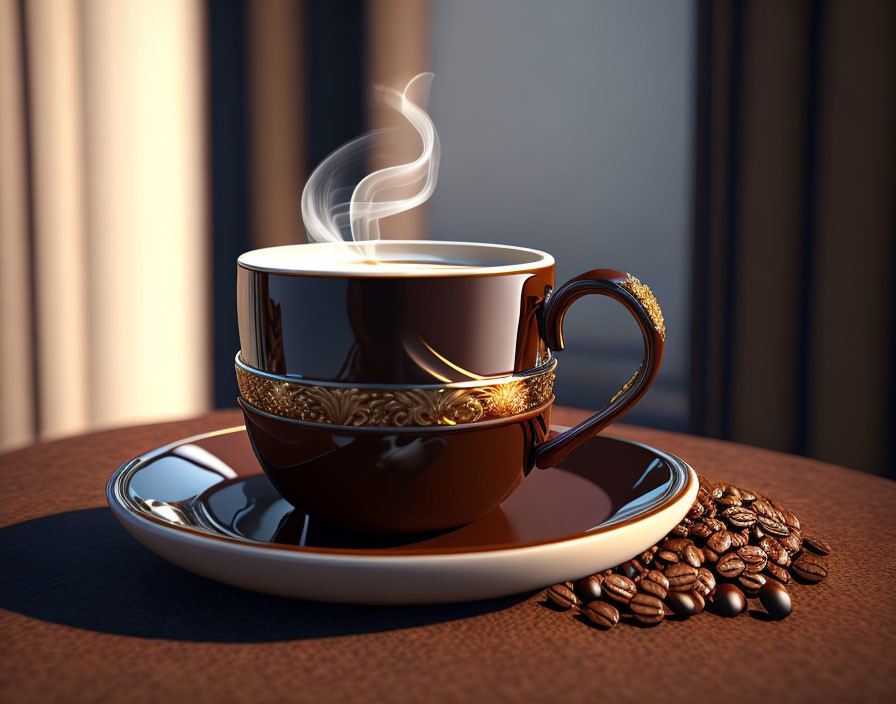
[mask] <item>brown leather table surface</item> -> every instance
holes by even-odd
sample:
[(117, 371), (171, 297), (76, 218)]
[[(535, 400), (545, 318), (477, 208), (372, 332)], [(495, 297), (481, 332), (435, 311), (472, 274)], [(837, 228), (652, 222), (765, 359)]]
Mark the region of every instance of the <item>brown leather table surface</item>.
[[(542, 606), (541, 592), (474, 604), (427, 607), (364, 607), (300, 602), (255, 594), (211, 582), (169, 565), (128, 537), (105, 506), (104, 485), (113, 471), (130, 457), (188, 435), (242, 423), (236, 411), (222, 411), (195, 420), (109, 431), (36, 446), (0, 457), (0, 702), (61, 701), (184, 702), (387, 701), (523, 702), (672, 701), (892, 701), (896, 687), (896, 482), (797, 457), (727, 443), (623, 425), (613, 426), (608, 433), (645, 442), (680, 455), (709, 478), (740, 483), (780, 500), (801, 517), (806, 532), (831, 542), (830, 575), (823, 583), (794, 590), (794, 614), (776, 623), (745, 614), (731, 621), (709, 614), (648, 629), (623, 625), (604, 633)], [(585, 416), (583, 412), (557, 408), (553, 422), (569, 424)]]

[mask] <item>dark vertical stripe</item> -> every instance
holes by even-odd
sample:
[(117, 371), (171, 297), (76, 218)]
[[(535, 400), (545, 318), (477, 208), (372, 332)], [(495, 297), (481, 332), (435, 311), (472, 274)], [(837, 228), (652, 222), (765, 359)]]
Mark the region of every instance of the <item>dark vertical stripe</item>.
[(209, 59), (211, 94), (211, 180), (212, 262), (213, 386), (215, 407), (234, 407), (237, 395), (233, 359), (239, 345), (236, 311), (236, 258), (249, 248), (248, 225), (248, 144), (246, 71), (247, 61), (246, 13), (245, 0), (208, 0)]
[(810, 5), (809, 20), (809, 48), (806, 104), (805, 108), (806, 122), (804, 142), (804, 192), (802, 226), (800, 235), (801, 269), (799, 273), (802, 301), (807, 302), (806, 308), (798, 318), (797, 367), (794, 371), (797, 382), (795, 451), (801, 454), (808, 454), (811, 404), (811, 386), (813, 355), (811, 336), (811, 314), (808, 304), (813, 300), (817, 201), (818, 193), (820, 107), (822, 22), (824, 8), (822, 0), (813, 0)]
[(28, 54), (27, 21), (25, 0), (19, 0), (19, 28), (22, 74), (22, 105), (24, 132), (26, 211), (28, 238), (28, 294), (32, 308), (30, 319), (31, 348), (33, 360), (30, 383), (32, 390), (32, 430), (36, 437), (40, 431), (40, 400), (37, 363), (38, 355), (37, 298), (37, 283), (35, 209), (34, 193), (35, 189), (31, 94), (31, 74)]
[(689, 426), (692, 433), (703, 434), (707, 433), (706, 406), (706, 396), (708, 383), (706, 365), (709, 319), (707, 302), (710, 294), (708, 272), (710, 238), (711, 184), (711, 154), (713, 51), (714, 0), (699, 0), (697, 7), (697, 67), (695, 138), (695, 183), (693, 260), (692, 325), (690, 386), (690, 413)]
[(308, 150), (309, 170), (314, 168), (326, 155), (345, 142), (358, 136), (365, 130), (366, 122), (364, 110), (365, 84), (363, 65), (364, 49), (364, 3), (360, 0), (308, 0), (307, 9), (309, 48), (309, 141)]
[(727, 118), (729, 127), (726, 149), (728, 170), (725, 176), (726, 221), (724, 264), (724, 315), (722, 335), (722, 351), (724, 376), (721, 389), (722, 403), (721, 436), (726, 439), (731, 437), (733, 375), (736, 371), (733, 364), (734, 346), (737, 342), (736, 307), (737, 279), (737, 243), (739, 235), (739, 206), (740, 170), (742, 141), (741, 128), (742, 122), (741, 105), (742, 101), (744, 37), (744, 0), (734, 0), (732, 12), (730, 74), (730, 100)]

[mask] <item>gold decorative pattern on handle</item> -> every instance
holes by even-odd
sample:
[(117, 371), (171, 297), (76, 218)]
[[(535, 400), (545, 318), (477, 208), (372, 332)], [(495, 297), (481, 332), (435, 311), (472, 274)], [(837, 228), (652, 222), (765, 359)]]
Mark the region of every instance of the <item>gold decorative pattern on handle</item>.
[(525, 412), (550, 400), (553, 394), (554, 364), (549, 364), (539, 373), (509, 377), (501, 382), (472, 387), (412, 388), (384, 389), (318, 385), (300, 380), (290, 380), (257, 374), (237, 365), (236, 374), (240, 393), (247, 402), (261, 411), (277, 416), (311, 422), (344, 426), (405, 427), (448, 426), (509, 417)]
[(621, 285), (634, 295), (634, 296), (647, 312), (655, 328), (665, 342), (666, 333), (663, 315), (659, 305), (655, 297), (650, 288), (635, 277), (627, 273), (626, 281)]

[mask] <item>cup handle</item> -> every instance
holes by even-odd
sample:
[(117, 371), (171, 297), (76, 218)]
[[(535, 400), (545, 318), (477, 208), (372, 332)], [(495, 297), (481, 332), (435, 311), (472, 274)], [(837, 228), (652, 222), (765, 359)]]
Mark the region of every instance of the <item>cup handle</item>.
[(541, 468), (553, 467), (570, 452), (628, 411), (648, 389), (660, 368), (665, 340), (665, 328), (661, 310), (651, 290), (630, 274), (608, 269), (600, 269), (590, 271), (567, 282), (549, 294), (541, 310), (542, 335), (552, 352), (564, 349), (562, 325), (566, 312), (575, 301), (587, 294), (597, 294), (609, 296), (623, 304), (638, 322), (644, 341), (644, 356), (641, 366), (605, 407), (585, 421), (543, 443), (537, 448), (536, 465)]

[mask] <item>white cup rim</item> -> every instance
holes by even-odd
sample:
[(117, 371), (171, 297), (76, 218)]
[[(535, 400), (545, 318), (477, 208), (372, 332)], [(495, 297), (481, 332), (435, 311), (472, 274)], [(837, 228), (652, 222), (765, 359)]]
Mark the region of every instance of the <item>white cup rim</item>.
[[(431, 240), (374, 240), (365, 242), (341, 242), (288, 245), (258, 249), (244, 253), (238, 259), (238, 266), (250, 270), (284, 275), (379, 278), (460, 277), (522, 273), (553, 266), (555, 262), (551, 255), (539, 250), (503, 244)], [(343, 255), (335, 262), (337, 251), (355, 258), (346, 262)], [(369, 260), (375, 260), (377, 265), (371, 265)]]

